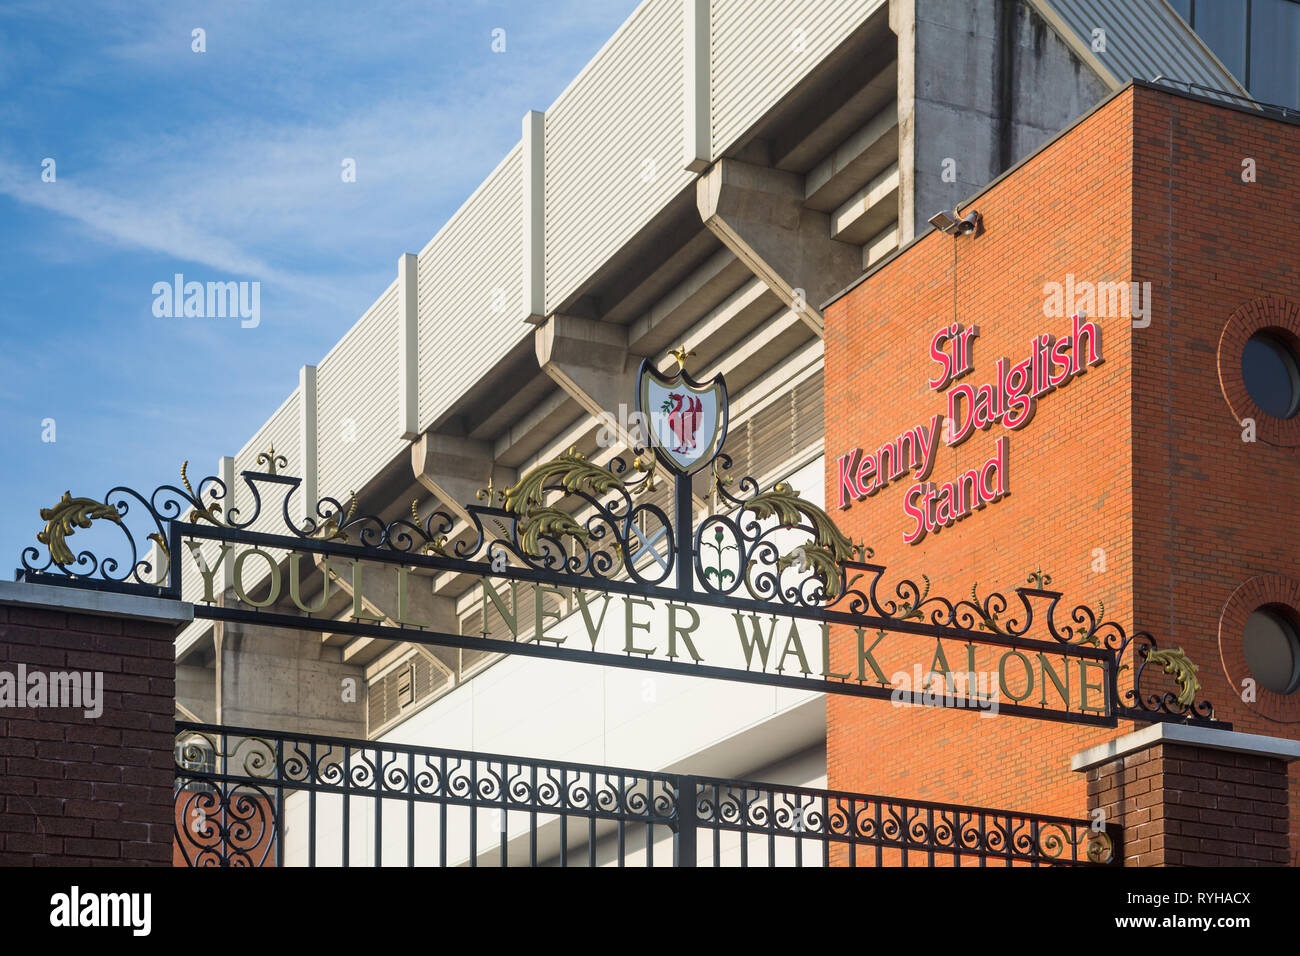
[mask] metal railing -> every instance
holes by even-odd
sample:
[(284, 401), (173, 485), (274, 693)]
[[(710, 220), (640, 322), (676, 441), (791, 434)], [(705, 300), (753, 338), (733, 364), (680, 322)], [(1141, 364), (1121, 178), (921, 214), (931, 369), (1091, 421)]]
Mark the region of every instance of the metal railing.
[(187, 866), (337, 866), (414, 865), (581, 866), (1031, 865), (1103, 865), (1118, 862), (1118, 830), (1096, 830), (1083, 820), (834, 791), (339, 738), (178, 722), (176, 741), (176, 864)]

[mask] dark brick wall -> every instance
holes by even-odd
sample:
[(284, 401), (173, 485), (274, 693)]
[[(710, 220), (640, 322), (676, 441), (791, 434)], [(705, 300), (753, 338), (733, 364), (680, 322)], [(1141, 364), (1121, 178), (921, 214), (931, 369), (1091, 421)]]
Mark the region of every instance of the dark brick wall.
[(0, 707), (0, 865), (171, 865), (175, 658), (173, 625), (114, 617), (85, 615), (0, 602), (0, 668), (13, 674), (22, 663), (31, 671), (103, 671), (102, 715), (91, 719), (80, 709)]
[(1288, 771), (1283, 760), (1164, 742), (1087, 770), (1088, 810), (1102, 809), (1108, 822), (1120, 823), (1124, 832), (1123, 858), (1126, 866), (1215, 866), (1286, 865), (1288, 861)]

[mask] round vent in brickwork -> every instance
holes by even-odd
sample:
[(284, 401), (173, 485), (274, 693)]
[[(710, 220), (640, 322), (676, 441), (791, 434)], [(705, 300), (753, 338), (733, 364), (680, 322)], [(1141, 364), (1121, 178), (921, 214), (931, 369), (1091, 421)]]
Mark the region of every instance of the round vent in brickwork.
[(1225, 604), (1220, 619), (1218, 641), (1225, 675), (1246, 706), (1269, 720), (1286, 723), (1300, 722), (1300, 582), (1278, 575), (1262, 575), (1249, 579), (1236, 589)]
[(1232, 313), (1221, 335), (1217, 355), (1220, 384), (1228, 405), (1239, 424), (1252, 430), (1256, 439), (1273, 445), (1288, 447), (1300, 446), (1300, 307), (1280, 296), (1267, 296), (1243, 305)]

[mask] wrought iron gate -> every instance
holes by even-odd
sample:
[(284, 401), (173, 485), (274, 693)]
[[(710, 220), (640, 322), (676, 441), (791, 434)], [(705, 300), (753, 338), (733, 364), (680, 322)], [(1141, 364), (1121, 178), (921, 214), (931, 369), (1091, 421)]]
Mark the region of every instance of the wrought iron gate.
[(499, 866), (818, 866), (1109, 865), (1119, 861), (1117, 829), (1096, 830), (1083, 820), (834, 791), (348, 739), (178, 722), (176, 741), (176, 863), (189, 866), (370, 866), (374, 865)]

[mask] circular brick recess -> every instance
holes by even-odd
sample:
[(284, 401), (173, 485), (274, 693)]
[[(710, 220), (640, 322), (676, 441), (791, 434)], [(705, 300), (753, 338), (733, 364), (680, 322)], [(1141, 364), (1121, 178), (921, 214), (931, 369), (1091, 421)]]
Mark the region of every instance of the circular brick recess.
[[(1277, 575), (1261, 575), (1249, 579), (1239, 586), (1227, 600), (1220, 616), (1218, 640), (1223, 668), (1230, 684), (1239, 693), (1243, 691), (1242, 680), (1252, 676), (1244, 654), (1244, 632), (1247, 619), (1255, 610), (1267, 605), (1279, 605), (1290, 610), (1296, 621), (1300, 623), (1300, 581)], [(1266, 719), (1284, 723), (1300, 722), (1300, 691), (1283, 696), (1263, 687), (1256, 678), (1256, 701), (1245, 703)]]
[(1249, 417), (1255, 421), (1257, 439), (1272, 445), (1286, 447), (1300, 447), (1300, 415), (1290, 419), (1279, 419), (1262, 410), (1249, 395), (1242, 373), (1242, 355), (1247, 341), (1255, 334), (1268, 331), (1286, 342), (1296, 353), (1300, 355), (1300, 307), (1281, 296), (1271, 295), (1256, 299), (1237, 308), (1228, 319), (1218, 345), (1217, 363), (1220, 383), (1226, 402), (1239, 424)]

